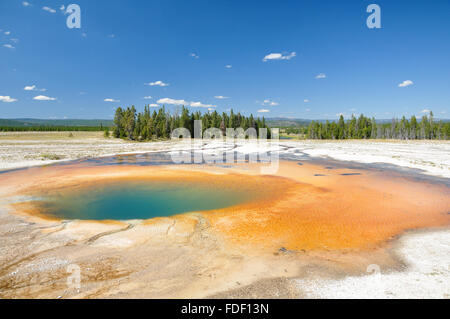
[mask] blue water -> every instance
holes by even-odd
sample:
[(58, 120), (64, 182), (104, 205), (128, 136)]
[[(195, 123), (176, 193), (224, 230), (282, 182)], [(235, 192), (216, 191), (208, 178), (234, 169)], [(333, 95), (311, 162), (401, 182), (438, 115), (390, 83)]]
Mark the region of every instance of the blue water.
[(252, 198), (252, 194), (246, 194), (231, 187), (226, 188), (212, 187), (210, 185), (202, 184), (155, 182), (117, 182), (104, 185), (91, 186), (78, 190), (61, 194), (47, 195), (41, 203), (42, 208), (44, 213), (63, 219), (98, 220), (116, 220), (147, 219), (157, 217), (170, 216), (188, 212), (219, 209), (239, 204)]

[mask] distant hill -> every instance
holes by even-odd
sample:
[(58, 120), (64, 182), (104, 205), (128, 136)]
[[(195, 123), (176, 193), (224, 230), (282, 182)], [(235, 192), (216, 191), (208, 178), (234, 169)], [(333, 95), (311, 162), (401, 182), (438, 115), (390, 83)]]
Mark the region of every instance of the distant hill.
[[(97, 127), (101, 126), (106, 127), (111, 127), (114, 125), (113, 120), (99, 119), (43, 119), (21, 118), (16, 119), (0, 119), (0, 127), (35, 127), (39, 126), (72, 127)], [(269, 127), (291, 127), (308, 126), (312, 120), (306, 119), (284, 118), (269, 118), (265, 120)], [(381, 120), (376, 120), (378, 124), (389, 123), (393, 120), (390, 119), (379, 119)], [(450, 119), (435, 119), (436, 122), (441, 120), (449, 123)], [(317, 122), (324, 122), (327, 120), (313, 120)], [(330, 120), (331, 123), (334, 120)]]
[(309, 123), (313, 120), (301, 119), (280, 118), (270, 118), (266, 119), (266, 122), (269, 127), (293, 127), (309, 125)]
[(21, 119), (0, 119), (0, 126), (7, 127), (24, 127), (47, 126), (55, 126), (62, 127), (66, 126), (75, 127), (75, 126), (82, 127), (96, 127), (101, 126), (108, 127), (113, 125), (113, 120), (95, 119), (90, 120), (80, 119), (39, 119), (23, 118)]

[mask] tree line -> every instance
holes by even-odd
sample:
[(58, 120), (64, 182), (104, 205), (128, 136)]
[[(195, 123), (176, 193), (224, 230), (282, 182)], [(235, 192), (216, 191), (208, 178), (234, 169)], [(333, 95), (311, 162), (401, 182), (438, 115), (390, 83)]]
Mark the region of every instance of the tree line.
[(312, 121), (309, 126), (304, 128), (303, 133), (310, 139), (389, 139), (412, 140), (417, 139), (446, 140), (450, 139), (450, 122), (434, 121), (433, 114), (431, 111), (429, 116), (424, 115), (420, 121), (413, 115), (409, 121), (404, 116), (399, 120), (395, 118), (389, 123), (383, 123), (377, 124), (375, 119), (366, 117), (362, 114), (357, 118), (352, 115), (351, 119), (345, 121), (342, 114), (337, 122), (324, 122)]
[(189, 109), (183, 106), (180, 113), (177, 111), (172, 114), (166, 111), (164, 106), (151, 112), (149, 106), (145, 106), (143, 112), (137, 113), (135, 107), (131, 106), (124, 109), (120, 107), (116, 109), (114, 120), (113, 136), (117, 138), (123, 138), (140, 141), (145, 141), (159, 139), (167, 139), (171, 137), (171, 132), (178, 128), (186, 128), (194, 137), (194, 120), (201, 120), (203, 133), (206, 129), (213, 128), (219, 128), (225, 137), (226, 128), (242, 128), (246, 130), (253, 127), (259, 135), (259, 128), (266, 128), (268, 132), (268, 138), (270, 138), (270, 130), (266, 124), (265, 118), (255, 118), (251, 115), (247, 117), (239, 113), (235, 114), (232, 109), (229, 114), (225, 113), (220, 114), (216, 111), (204, 113), (198, 111), (190, 113)]

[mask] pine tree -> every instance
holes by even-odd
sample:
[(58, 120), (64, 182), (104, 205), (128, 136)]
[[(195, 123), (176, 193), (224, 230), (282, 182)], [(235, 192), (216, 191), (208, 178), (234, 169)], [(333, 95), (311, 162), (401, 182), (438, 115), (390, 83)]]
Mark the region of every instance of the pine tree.
[(345, 133), (345, 123), (343, 115), (341, 114), (339, 119), (337, 127), (338, 127), (338, 132), (337, 139), (342, 139), (346, 138)]
[(123, 111), (121, 107), (118, 107), (116, 110), (114, 120), (115, 127), (113, 133), (114, 137), (119, 138), (124, 137), (123, 120), (123, 115), (124, 117)]

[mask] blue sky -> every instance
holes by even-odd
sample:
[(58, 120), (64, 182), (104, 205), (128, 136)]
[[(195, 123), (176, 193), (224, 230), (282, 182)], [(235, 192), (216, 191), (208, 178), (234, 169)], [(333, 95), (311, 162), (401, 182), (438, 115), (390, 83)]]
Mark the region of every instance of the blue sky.
[[(219, 0), (209, 1), (169, 0), (153, 1), (53, 0), (1, 0), (0, 8), (0, 118), (112, 118), (115, 107), (135, 105), (140, 111), (146, 103), (156, 107), (164, 103), (171, 110), (178, 104), (187, 104), (194, 110), (216, 109), (221, 112), (229, 109), (271, 117), (286, 117), (316, 119), (334, 119), (341, 113), (347, 116), (353, 113), (384, 118), (415, 114), (421, 116), (423, 111), (432, 110), (438, 118), (450, 118), (450, 1), (377, 1), (305, 1)], [(66, 25), (66, 16), (61, 7), (77, 3), (81, 9), (81, 29), (69, 29)], [(368, 29), (366, 8), (371, 2), (381, 6), (381, 29)]]

